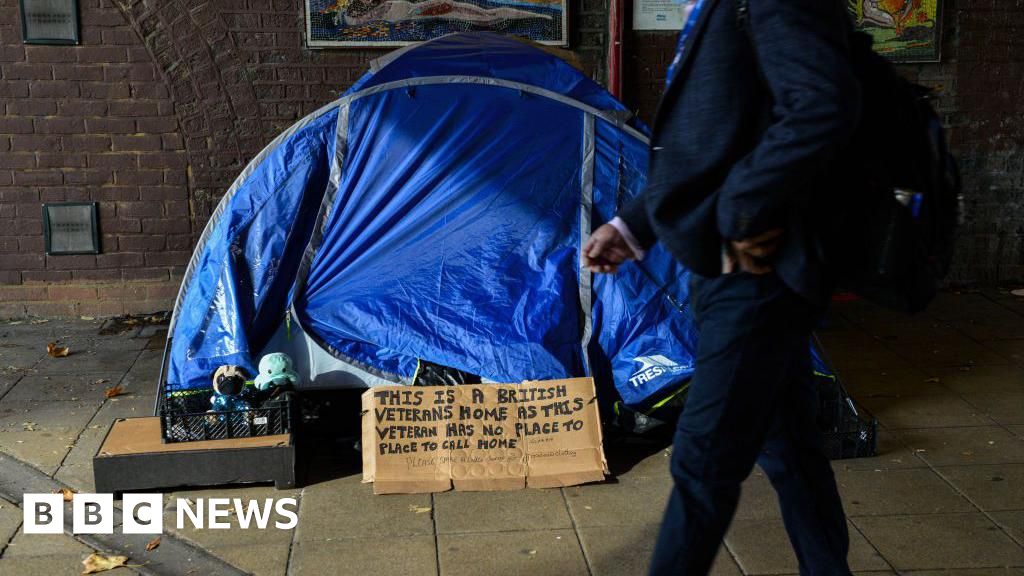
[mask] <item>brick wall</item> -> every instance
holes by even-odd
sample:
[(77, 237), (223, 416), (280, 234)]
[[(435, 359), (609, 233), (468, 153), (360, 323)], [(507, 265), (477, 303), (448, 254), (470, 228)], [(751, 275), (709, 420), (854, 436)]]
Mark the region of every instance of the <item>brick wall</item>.
[[(6, 113), (0, 121), (0, 317), (25, 315), (70, 316), (146, 312), (170, 307), (191, 248), (220, 197), (248, 161), (285, 127), (336, 97), (364, 73), (370, 61), (387, 50), (306, 50), (302, 0), (80, 0), (82, 46), (23, 46), (17, 0), (0, 0), (0, 104)], [(41, 202), (88, 199), (99, 202), (103, 249), (99, 256), (43, 256)], [(603, 81), (607, 0), (575, 0), (570, 11), (574, 20), (572, 45), (587, 73)]]
[[(165, 301), (173, 291), (172, 279), (186, 259), (192, 231), (189, 216), (184, 145), (168, 90), (145, 47), (115, 6), (94, 0), (81, 0), (82, 42), (80, 46), (23, 46), (16, 0), (0, 2), (0, 101), (0, 209), (0, 317), (29, 313), (45, 315), (104, 315), (146, 310), (152, 301)], [(41, 203), (61, 201), (99, 201), (103, 251), (100, 255), (44, 256)]]
[[(938, 96), (937, 108), (949, 128), (952, 146), (959, 159), (963, 175), (966, 212), (955, 262), (949, 279), (952, 284), (999, 284), (1024, 282), (1024, 114), (1020, 103), (1024, 90), (1024, 15), (1020, 2), (992, 0), (944, 0), (943, 62), (900, 66), (901, 71), (918, 82), (934, 88)], [(675, 33), (644, 32), (627, 35), (627, 104), (649, 122), (653, 116), (664, 81), (664, 75), (675, 46)]]
[[(167, 309), (193, 245), (220, 197), (246, 163), (282, 129), (346, 90), (384, 50), (309, 50), (304, 47), (302, 0), (80, 0), (82, 46), (24, 46), (21, 41), (17, 0), (0, 0), (0, 195), (0, 316), (41, 315), (103, 315)], [(1024, 93), (1021, 40), (1024, 11), (993, 0), (947, 0), (944, 63), (903, 67), (907, 73), (941, 91), (941, 105), (964, 169), (970, 211), (953, 279), (959, 282), (1024, 282), (1024, 152), (1024, 119), (1014, 99)], [(44, 256), (40, 203), (65, 200), (98, 200), (104, 251), (98, 256)], [(675, 41), (674, 33), (626, 33), (625, 100), (647, 120), (653, 115)], [(608, 0), (572, 0), (572, 47), (588, 75), (603, 82)]]

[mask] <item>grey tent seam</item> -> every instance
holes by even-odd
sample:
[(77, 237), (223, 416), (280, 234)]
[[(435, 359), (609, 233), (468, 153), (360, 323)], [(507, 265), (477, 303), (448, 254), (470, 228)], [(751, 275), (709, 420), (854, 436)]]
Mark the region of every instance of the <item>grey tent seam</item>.
[(581, 183), (579, 258), (577, 264), (579, 271), (579, 301), (584, 320), (581, 338), (582, 355), (586, 373), (590, 374), (589, 346), (593, 331), (592, 308), (592, 273), (582, 265), (582, 252), (585, 244), (590, 235), (592, 226), (593, 192), (595, 153), (595, 120), (593, 115), (585, 112), (583, 120), (583, 141)]

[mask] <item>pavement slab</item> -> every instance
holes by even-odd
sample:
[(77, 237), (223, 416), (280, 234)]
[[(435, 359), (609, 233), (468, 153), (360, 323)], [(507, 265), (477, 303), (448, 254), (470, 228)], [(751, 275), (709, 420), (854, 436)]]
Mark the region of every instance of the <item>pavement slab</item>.
[[(911, 318), (860, 301), (836, 305), (821, 336), (842, 380), (857, 401), (881, 420), (876, 457), (832, 462), (851, 523), (851, 566), (857, 575), (1024, 576), (1024, 364), (1019, 357), (1024, 336), (1024, 300), (983, 293), (943, 294), (928, 313)], [(357, 452), (318, 446), (307, 464), (312, 472), (304, 488), (282, 492), (261, 484), (165, 493), (167, 535), (182, 546), (200, 548), (242, 570), (261, 576), (336, 574), (411, 575), (632, 575), (645, 573), (670, 488), (668, 440), (608, 439), (605, 446), (612, 474), (604, 483), (550, 490), (374, 496), (371, 485), (362, 484)], [(0, 323), (0, 449), (79, 492), (92, 490), (91, 460), (113, 419), (152, 414), (156, 382), (163, 356), (161, 326), (148, 326), (109, 336), (98, 336), (99, 322)], [(736, 518), (713, 569), (713, 575), (795, 574), (798, 568), (782, 525), (774, 490), (759, 468), (744, 483)], [(26, 536), (20, 533), (21, 511), (15, 504), (0, 500), (0, 574), (78, 574), (89, 546), (67, 536)], [(243, 499), (297, 497), (299, 522), (295, 530), (241, 530), (236, 515), (229, 516), (230, 530), (174, 528), (176, 497), (195, 500), (212, 496)], [(73, 350), (67, 358), (48, 358), (44, 345), (55, 340)], [(115, 384), (124, 386), (125, 395), (106, 399), (102, 390)]]
[(961, 568), (985, 568), (1015, 566), (1024, 566), (1024, 549), (981, 512), (973, 513), (859, 517), (852, 520), (870, 541), (898, 571), (911, 570)]

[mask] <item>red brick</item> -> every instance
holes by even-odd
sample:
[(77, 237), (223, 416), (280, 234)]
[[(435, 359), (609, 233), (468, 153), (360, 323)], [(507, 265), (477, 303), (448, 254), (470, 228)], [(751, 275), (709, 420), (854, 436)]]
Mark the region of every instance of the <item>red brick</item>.
[(0, 270), (0, 285), (12, 285), (21, 284), (23, 273), (12, 270)]
[(20, 237), (18, 243), (20, 253), (29, 253), (42, 254), (45, 249), (45, 244), (43, 236), (28, 236)]
[(144, 262), (143, 255), (139, 253), (110, 253), (97, 255), (97, 266), (101, 268), (132, 268), (141, 267)]
[(159, 133), (176, 132), (178, 129), (178, 119), (174, 117), (158, 117), (154, 118), (137, 118), (138, 132), (149, 133)]
[[(0, 133), (11, 134), (29, 134), (33, 132), (32, 118), (5, 117), (0, 119)], [(0, 85), (4, 84), (0, 81)]]
[(104, 186), (99, 189), (99, 199), (106, 201), (134, 201), (139, 200), (140, 194), (138, 186), (114, 186)]
[(113, 83), (103, 82), (84, 82), (80, 84), (81, 96), (84, 98), (107, 99), (122, 99), (131, 97), (128, 85), (126, 82)]
[(143, 134), (136, 135), (112, 135), (111, 140), (114, 151), (150, 151), (161, 150), (161, 137), (157, 135)]
[(35, 155), (31, 153), (7, 153), (3, 154), (0, 154), (0, 168), (23, 169), (35, 167), (36, 163)]
[(89, 286), (54, 284), (47, 287), (47, 296), (50, 300), (67, 301), (87, 301), (97, 299), (97, 288)]
[(78, 314), (85, 316), (91, 316), (96, 318), (113, 317), (125, 314), (123, 302), (118, 301), (97, 301), (87, 302), (85, 301), (78, 303)]
[(83, 133), (85, 130), (85, 125), (82, 119), (78, 118), (49, 117), (47, 118), (35, 118), (33, 122), (36, 133), (61, 134), (72, 134)]
[[(4, 256), (4, 264), (13, 269), (24, 271), (33, 270), (37, 270), (45, 268), (45, 258), (43, 254), (13, 254)], [(41, 229), (38, 233), (41, 233)]]
[(60, 185), (63, 181), (62, 173), (58, 170), (48, 169), (50, 170), (20, 170), (13, 173), (15, 185), (36, 186), (47, 186)]
[[(112, 148), (111, 137), (107, 135), (87, 134), (89, 135), (82, 135), (66, 136), (62, 137), (63, 148), (68, 151), (97, 152), (110, 151)], [(91, 129), (92, 127), (87, 120), (87, 125)]]
[(11, 137), (11, 147), (13, 151), (20, 152), (42, 151), (51, 152), (57, 151), (61, 149), (61, 136), (55, 135), (18, 134)]
[(98, 65), (64, 64), (57, 64), (53, 66), (53, 79), (58, 80), (91, 81), (103, 81), (103, 67)]
[(59, 101), (57, 105), (59, 115), (65, 116), (105, 116), (107, 112), (107, 103), (103, 101), (77, 100)]
[(122, 271), (122, 276), (125, 281), (137, 282), (146, 281), (166, 281), (170, 276), (168, 269), (164, 267), (151, 268), (147, 267), (139, 267), (137, 268), (126, 269)]
[(123, 62), (128, 62), (128, 53), (126, 48), (122, 46), (82, 46), (77, 49), (77, 59), (80, 64), (105, 64)]
[(119, 245), (121, 249), (127, 252), (151, 252), (164, 250), (166, 245), (164, 236), (140, 235), (123, 235), (119, 237)]
[(24, 305), (25, 313), (29, 316), (35, 316), (47, 318), (64, 318), (77, 316), (76, 309), (76, 304), (73, 302), (41, 302), (26, 302)]
[(72, 270), (72, 276), (75, 282), (108, 282), (121, 280), (121, 271), (114, 269), (106, 269), (98, 268), (96, 269)]
[(89, 155), (89, 161), (90, 167), (97, 168), (128, 169), (137, 167), (139, 163), (137, 154), (124, 152), (120, 153), (113, 152), (109, 153), (95, 153)]
[(33, 116), (52, 115), (56, 114), (57, 106), (55, 101), (42, 98), (37, 98), (34, 93), (32, 99), (21, 99), (12, 101), (8, 103), (6, 108), (8, 116)]
[(83, 153), (46, 153), (42, 152), (37, 154), (37, 163), (40, 168), (60, 168), (75, 167), (82, 168), (86, 166), (86, 155)]
[(145, 299), (146, 293), (146, 286), (130, 284), (115, 284), (117, 285), (99, 286), (96, 291), (100, 300), (121, 300), (132, 299), (136, 300)]
[(115, 173), (115, 180), (118, 185), (152, 185), (161, 184), (163, 175), (162, 170), (155, 170), (139, 169), (137, 170), (120, 170)]
[(64, 180), (66, 184), (73, 185), (100, 185), (107, 184), (113, 181), (113, 173), (108, 169), (104, 170), (96, 169), (68, 169), (64, 171)]
[(46, 256), (46, 269), (69, 270), (95, 268), (96, 264), (96, 257), (93, 255), (56, 255), (52, 256)]
[(5, 285), (0, 287), (0, 301), (9, 302), (21, 302), (33, 300), (45, 300), (47, 297), (47, 290), (46, 286), (30, 285)]
[(47, 79), (52, 79), (52, 70), (50, 66), (46, 64), (13, 63), (2, 65), (4, 80), (24, 80)]
[(28, 62), (37, 63), (55, 63), (72, 62), (76, 61), (76, 55), (74, 49), (63, 46), (31, 46), (25, 46), (25, 57)]
[(22, 278), (25, 283), (42, 283), (63, 282), (70, 281), (73, 274), (69, 271), (47, 270), (31, 270), (21, 273)]
[(0, 97), (11, 98), (24, 98), (29, 96), (29, 83), (26, 81), (15, 81), (5, 79), (0, 84)]
[(185, 200), (188, 196), (187, 188), (180, 186), (139, 186), (140, 197), (145, 200)]
[[(159, 217), (163, 215), (163, 207), (161, 203), (148, 201), (141, 201), (139, 202), (119, 202), (117, 205), (117, 212), (119, 216), (130, 218)], [(145, 226), (142, 231), (147, 232)]]
[(96, 134), (127, 134), (135, 132), (135, 120), (124, 118), (86, 118), (85, 123), (89, 133)]
[(144, 117), (157, 115), (159, 112), (159, 107), (156, 101), (141, 100), (131, 99), (133, 100), (115, 101), (110, 101), (108, 108), (110, 116), (135, 117)]

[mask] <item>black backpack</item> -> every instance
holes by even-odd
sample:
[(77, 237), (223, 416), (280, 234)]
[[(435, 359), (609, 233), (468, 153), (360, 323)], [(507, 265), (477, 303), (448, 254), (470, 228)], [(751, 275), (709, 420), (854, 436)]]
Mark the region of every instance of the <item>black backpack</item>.
[[(843, 152), (828, 180), (839, 192), (828, 199), (828, 206), (818, 207), (818, 234), (823, 258), (836, 273), (839, 285), (881, 305), (910, 313), (922, 311), (939, 291), (952, 261), (955, 235), (961, 212), (961, 184), (957, 164), (948, 149), (945, 131), (931, 104), (931, 91), (900, 76), (890, 62), (873, 51), (871, 35), (850, 30), (851, 65), (862, 89), (861, 121), (848, 148)], [(747, 0), (736, 0), (737, 20), (742, 29), (746, 28)]]

